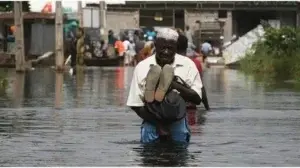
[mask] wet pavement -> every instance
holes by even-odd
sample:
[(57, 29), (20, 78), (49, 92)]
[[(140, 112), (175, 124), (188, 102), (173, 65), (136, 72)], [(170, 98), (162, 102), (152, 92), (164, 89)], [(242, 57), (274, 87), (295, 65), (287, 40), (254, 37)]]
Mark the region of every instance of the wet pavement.
[(247, 77), (235, 70), (219, 68), (211, 68), (206, 72), (204, 81), (212, 109), (209, 113), (204, 111), (202, 106), (196, 111), (189, 111), (189, 121), (192, 132), (191, 144), (187, 147), (171, 145), (143, 146), (139, 142), (141, 120), (130, 110), (125, 105), (133, 68), (89, 68), (86, 73), (75, 76), (57, 74), (51, 69), (37, 69), (25, 75), (16, 75), (13, 69), (9, 70), (1, 70), (0, 79), (4, 79), (8, 82), (1, 80), (0, 95), (0, 166), (300, 166), (300, 93), (289, 84), (281, 84), (271, 89), (260, 83), (255, 83), (251, 77)]

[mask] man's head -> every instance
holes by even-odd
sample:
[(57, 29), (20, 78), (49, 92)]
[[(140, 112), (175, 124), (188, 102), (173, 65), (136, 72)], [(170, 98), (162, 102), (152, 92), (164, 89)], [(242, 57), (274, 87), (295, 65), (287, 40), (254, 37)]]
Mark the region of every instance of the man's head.
[(105, 44), (105, 41), (104, 40), (100, 40), (100, 44), (103, 45)]
[(76, 29), (76, 37), (79, 38), (83, 36), (84, 35), (84, 31), (83, 28), (79, 27)]
[(179, 34), (178, 40), (177, 43), (177, 53), (181, 54), (182, 55), (186, 55), (186, 53), (188, 46), (188, 41), (187, 37), (182, 34)]
[(171, 64), (173, 63), (175, 54), (176, 54), (177, 48), (178, 33), (176, 31), (169, 28), (162, 28), (158, 30), (157, 34), (157, 38), (155, 42), (156, 54), (156, 58), (157, 62), (160, 66), (164, 66), (166, 64)]
[(186, 26), (186, 30), (189, 31), (190, 27), (188, 26)]
[(177, 32), (180, 36), (180, 34), (184, 34), (184, 31), (182, 29), (178, 28), (177, 27)]
[(127, 36), (123, 37), (123, 40), (121, 41), (129, 41), (129, 37)]

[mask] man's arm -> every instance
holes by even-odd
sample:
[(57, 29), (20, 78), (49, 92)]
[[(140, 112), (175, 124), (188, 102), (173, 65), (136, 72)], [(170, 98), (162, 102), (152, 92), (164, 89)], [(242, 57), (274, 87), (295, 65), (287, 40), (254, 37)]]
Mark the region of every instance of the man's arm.
[(194, 91), (194, 90), (183, 85), (174, 81), (172, 83), (172, 87), (178, 91), (179, 91), (181, 96), (185, 101), (190, 102), (194, 104), (199, 105), (201, 103), (201, 99), (197, 92)]
[(147, 108), (147, 107), (144, 106), (144, 102), (141, 95), (142, 95), (142, 91), (140, 87), (139, 86), (139, 78), (138, 74), (139, 68), (143, 68), (139, 65), (138, 64), (135, 68), (133, 75), (133, 77), (131, 83), (128, 99), (126, 104), (134, 111), (135, 111), (138, 116), (143, 119), (149, 121), (153, 120), (155, 116), (150, 113)]
[(202, 90), (201, 90), (203, 86), (200, 76), (200, 75), (195, 64), (191, 60), (191, 66), (190, 66), (187, 78), (189, 80), (186, 82), (191, 84), (191, 86), (189, 87), (185, 86), (175, 81), (172, 82), (172, 86), (174, 90), (175, 89), (180, 92), (180, 94), (184, 100), (192, 103), (198, 105), (201, 103)]

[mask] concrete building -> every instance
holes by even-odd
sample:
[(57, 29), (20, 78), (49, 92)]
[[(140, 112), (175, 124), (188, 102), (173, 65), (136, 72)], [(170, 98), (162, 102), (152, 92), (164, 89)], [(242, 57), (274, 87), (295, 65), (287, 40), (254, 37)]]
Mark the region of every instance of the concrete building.
[[(223, 29), (225, 42), (230, 40), (233, 34), (239, 36), (241, 36), (258, 25), (261, 19), (273, 21), (282, 26), (286, 25), (295, 26), (297, 18), (297, 7), (296, 2), (288, 2), (284, 1), (278, 2), (275, 1), (271, 2), (268, 1), (264, 2), (257, 1), (247, 2), (242, 1), (238, 2), (232, 1), (233, 2), (199, 1), (192, 2), (190, 1), (176, 1), (170, 2), (160, 1), (162, 2), (154, 1), (126, 1), (126, 4), (113, 4), (107, 5), (107, 25), (106, 30), (111, 29), (117, 32), (121, 29), (128, 29), (142, 27), (163, 26), (174, 27), (183, 29), (187, 24), (191, 27), (195, 27), (195, 21), (199, 20), (205, 26), (217, 28), (220, 25), (218, 20), (226, 21)], [(88, 6), (94, 6), (92, 5), (87, 5)]]

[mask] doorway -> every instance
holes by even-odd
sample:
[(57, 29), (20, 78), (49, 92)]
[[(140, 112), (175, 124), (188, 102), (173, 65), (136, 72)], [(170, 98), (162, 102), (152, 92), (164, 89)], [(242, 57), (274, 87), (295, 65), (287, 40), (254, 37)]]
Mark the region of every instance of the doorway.
[(175, 28), (179, 28), (184, 31), (185, 29), (185, 11), (183, 10), (174, 10), (174, 23), (175, 21), (174, 26)]

